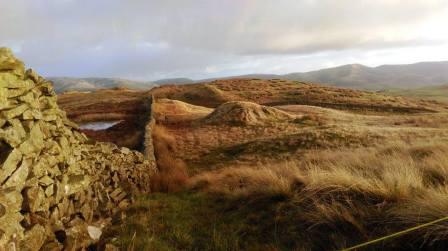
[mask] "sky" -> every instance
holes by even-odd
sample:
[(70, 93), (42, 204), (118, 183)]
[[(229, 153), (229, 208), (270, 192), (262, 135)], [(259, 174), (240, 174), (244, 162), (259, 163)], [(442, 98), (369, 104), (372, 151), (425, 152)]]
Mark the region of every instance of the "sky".
[(192, 0), (0, 0), (0, 46), (10, 47), (26, 64), (44, 76), (101, 77), (116, 77), (139, 80), (152, 80), (164, 78), (185, 77), (197, 79), (256, 73), (269, 73), (278, 74), (309, 71), (346, 64), (357, 63), (372, 66), (387, 64), (404, 64), (425, 61), (448, 61), (448, 1), (442, 0)]

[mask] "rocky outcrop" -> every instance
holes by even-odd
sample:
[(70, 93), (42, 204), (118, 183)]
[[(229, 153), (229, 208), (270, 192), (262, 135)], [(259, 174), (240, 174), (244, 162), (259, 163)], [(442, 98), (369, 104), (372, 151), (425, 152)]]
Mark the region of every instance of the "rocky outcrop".
[(57, 107), (55, 94), (50, 83), (30, 69), (25, 71), (23, 63), (14, 57), (9, 49), (0, 48), (0, 249), (11, 250), (76, 250), (90, 245), (100, 238), (101, 230), (121, 208), (125, 208), (132, 200), (132, 193), (148, 191), (151, 175), (156, 171), (154, 161), (146, 160), (142, 154), (131, 150), (104, 143), (90, 143), (84, 134), (79, 132), (77, 125), (68, 120), (64, 112)]

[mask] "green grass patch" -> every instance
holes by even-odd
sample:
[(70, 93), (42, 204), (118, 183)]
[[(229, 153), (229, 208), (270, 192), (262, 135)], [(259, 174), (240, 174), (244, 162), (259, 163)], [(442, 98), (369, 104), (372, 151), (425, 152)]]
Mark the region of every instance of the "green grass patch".
[(126, 213), (127, 217), (122, 221), (116, 223), (110, 228), (106, 234), (106, 239), (118, 247), (123, 250), (235, 250), (242, 250), (244, 240), (240, 237), (242, 226), (245, 222), (240, 222), (241, 218), (237, 217), (227, 211), (219, 202), (203, 194), (187, 192), (182, 193), (162, 194), (155, 194), (140, 196), (134, 205), (128, 209)]
[(296, 243), (290, 234), (299, 237), (295, 231), (288, 232), (288, 228), (279, 228), (275, 225), (277, 220), (284, 221), (290, 224), (290, 220), (280, 219), (276, 216), (278, 210), (282, 210), (281, 205), (287, 200), (279, 195), (265, 196), (256, 203), (210, 195), (198, 192), (182, 192), (166, 194), (158, 193), (138, 197), (136, 202), (126, 211), (126, 218), (113, 224), (104, 235), (104, 241), (113, 244), (122, 250), (155, 250), (159, 251), (172, 250), (211, 250), (215, 251), (262, 250), (290, 250)]

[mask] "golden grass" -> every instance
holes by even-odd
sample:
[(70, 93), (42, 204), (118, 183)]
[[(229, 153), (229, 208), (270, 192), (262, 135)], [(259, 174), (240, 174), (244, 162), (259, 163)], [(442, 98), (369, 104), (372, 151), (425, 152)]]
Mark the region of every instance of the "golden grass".
[(279, 80), (228, 79), (230, 80), (217, 80), (206, 83), (182, 85), (183, 86), (164, 86), (152, 89), (151, 93), (157, 97), (174, 99), (198, 105), (209, 107), (216, 107), (220, 104), (230, 101), (248, 101), (266, 105), (284, 105), (293, 104), (312, 105), (338, 109), (362, 112), (371, 111), (369, 112), (402, 113), (410, 113), (427, 112), (439, 110), (446, 110), (441, 103), (411, 99), (400, 97), (387, 96), (380, 93), (369, 92), (325, 86), (309, 83), (295, 81)]
[(153, 115), (159, 123), (168, 124), (174, 124), (191, 121), (202, 118), (206, 116), (214, 110), (209, 108), (198, 106), (193, 105), (180, 101), (176, 100), (164, 99), (156, 99), (153, 105)]
[(188, 172), (185, 163), (181, 160), (173, 157), (174, 143), (174, 138), (166, 132), (165, 128), (159, 125), (155, 125), (152, 132), (154, 144), (154, 150), (159, 172), (153, 176), (151, 184), (151, 190), (155, 192), (174, 192), (182, 190), (188, 179)]
[(194, 177), (189, 184), (192, 189), (206, 189), (208, 192), (225, 194), (229, 196), (248, 196), (255, 193), (289, 193), (292, 189), (292, 181), (293, 177), (298, 175), (300, 178), (300, 173), (296, 170), (287, 166), (281, 167), (267, 167), (256, 169), (248, 167), (233, 167), (227, 168), (214, 172), (206, 172)]
[[(272, 217), (281, 228), (289, 230), (289, 241), (301, 237), (295, 245), (306, 245), (311, 249), (321, 247), (318, 242), (328, 240), (326, 248), (342, 248), (358, 242), (389, 234), (402, 229), (444, 217), (448, 215), (448, 146), (414, 146), (396, 145), (379, 148), (365, 148), (354, 150), (338, 150), (312, 151), (305, 155), (301, 161), (273, 164), (261, 167), (237, 166), (200, 174), (192, 178), (189, 184), (190, 188), (242, 202), (254, 203), (258, 200), (266, 202), (266, 198), (285, 198), (288, 210), (278, 209)], [(407, 236), (388, 243), (387, 247), (404, 248), (416, 248), (419, 244), (422, 249), (436, 247), (439, 242), (448, 240), (448, 221), (425, 228)]]

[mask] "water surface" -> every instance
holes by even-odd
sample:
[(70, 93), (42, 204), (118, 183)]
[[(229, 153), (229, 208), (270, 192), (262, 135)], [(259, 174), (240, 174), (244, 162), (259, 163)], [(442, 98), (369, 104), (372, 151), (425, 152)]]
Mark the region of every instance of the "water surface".
[(117, 121), (100, 121), (84, 123), (79, 125), (80, 129), (94, 130), (95, 131), (104, 130), (110, 128), (115, 125), (123, 121), (121, 120)]

